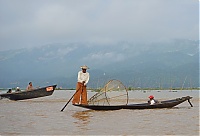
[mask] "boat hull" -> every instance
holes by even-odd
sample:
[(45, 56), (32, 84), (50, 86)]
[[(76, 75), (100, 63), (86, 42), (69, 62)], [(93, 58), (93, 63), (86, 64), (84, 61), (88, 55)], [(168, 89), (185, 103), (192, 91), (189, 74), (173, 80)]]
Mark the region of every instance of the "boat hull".
[(193, 97), (187, 96), (185, 97), (179, 98), (171, 100), (163, 101), (160, 102), (156, 104), (152, 105), (151, 105), (147, 103), (136, 104), (120, 105), (112, 105), (114, 106), (108, 105), (84, 105), (74, 104), (74, 106), (76, 106), (89, 109), (94, 110), (112, 110), (129, 109), (152, 109), (167, 108), (171, 108), (178, 105), (183, 102), (188, 100), (190, 104), (191, 104), (189, 100)]
[(38, 88), (28, 91), (23, 91), (10, 93), (0, 94), (0, 97), (3, 98), (7, 98), (11, 100), (23, 100), (36, 98), (48, 96), (52, 95), (57, 85), (51, 85), (53, 86), (48, 86), (40, 88)]

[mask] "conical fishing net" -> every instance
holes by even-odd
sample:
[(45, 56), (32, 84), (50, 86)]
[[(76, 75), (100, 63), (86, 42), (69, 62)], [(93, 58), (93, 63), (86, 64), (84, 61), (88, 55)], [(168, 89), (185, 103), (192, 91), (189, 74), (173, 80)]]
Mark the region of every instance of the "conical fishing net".
[(128, 102), (128, 93), (126, 88), (120, 81), (116, 80), (111, 80), (100, 90), (101, 91), (97, 93), (88, 100), (88, 104), (91, 105), (126, 105)]

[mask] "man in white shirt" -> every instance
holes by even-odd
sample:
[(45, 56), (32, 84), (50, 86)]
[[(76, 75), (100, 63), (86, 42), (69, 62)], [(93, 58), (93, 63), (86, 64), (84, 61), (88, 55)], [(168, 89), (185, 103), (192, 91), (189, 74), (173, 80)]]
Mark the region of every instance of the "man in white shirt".
[[(81, 66), (82, 71), (79, 71), (78, 74), (78, 79), (76, 87), (76, 94), (75, 94), (73, 99), (72, 104), (83, 104), (87, 104), (87, 84), (89, 80), (89, 76), (90, 78), (88, 71), (87, 73), (87, 69), (90, 69), (85, 65), (83, 66)], [(81, 103), (80, 103), (80, 99), (81, 99)]]
[(159, 102), (153, 98), (155, 97), (152, 95), (151, 95), (149, 97), (150, 100), (147, 102), (151, 105), (153, 105), (157, 103)]

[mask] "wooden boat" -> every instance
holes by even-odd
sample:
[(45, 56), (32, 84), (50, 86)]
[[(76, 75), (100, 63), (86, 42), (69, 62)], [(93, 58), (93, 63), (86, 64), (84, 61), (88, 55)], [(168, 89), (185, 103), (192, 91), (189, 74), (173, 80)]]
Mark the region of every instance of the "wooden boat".
[(148, 103), (135, 104), (119, 105), (84, 105), (74, 104), (74, 106), (76, 106), (89, 109), (94, 110), (112, 110), (129, 109), (150, 109), (167, 108), (171, 108), (180, 104), (186, 101), (188, 101), (191, 106), (192, 107), (193, 107), (190, 101), (190, 99), (193, 97), (187, 96), (186, 97), (178, 98), (170, 100), (162, 101), (160, 101), (160, 102), (153, 105), (151, 105)]
[(48, 96), (52, 95), (57, 85), (53, 85), (49, 86), (38, 88), (31, 90), (27, 91), (23, 91), (8, 93), (0, 94), (0, 98), (2, 99), (3, 98), (7, 98), (11, 100), (22, 100), (35, 98)]

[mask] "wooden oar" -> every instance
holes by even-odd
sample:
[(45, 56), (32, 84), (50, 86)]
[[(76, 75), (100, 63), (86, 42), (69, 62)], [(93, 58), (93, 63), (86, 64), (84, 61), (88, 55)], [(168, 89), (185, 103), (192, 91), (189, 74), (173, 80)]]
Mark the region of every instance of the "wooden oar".
[(188, 99), (188, 101), (191, 107), (193, 107), (192, 102), (191, 104), (190, 99)]
[(79, 90), (80, 89), (78, 89), (69, 100), (64, 106), (61, 110), (61, 112), (62, 112), (71, 100), (74, 96)]

